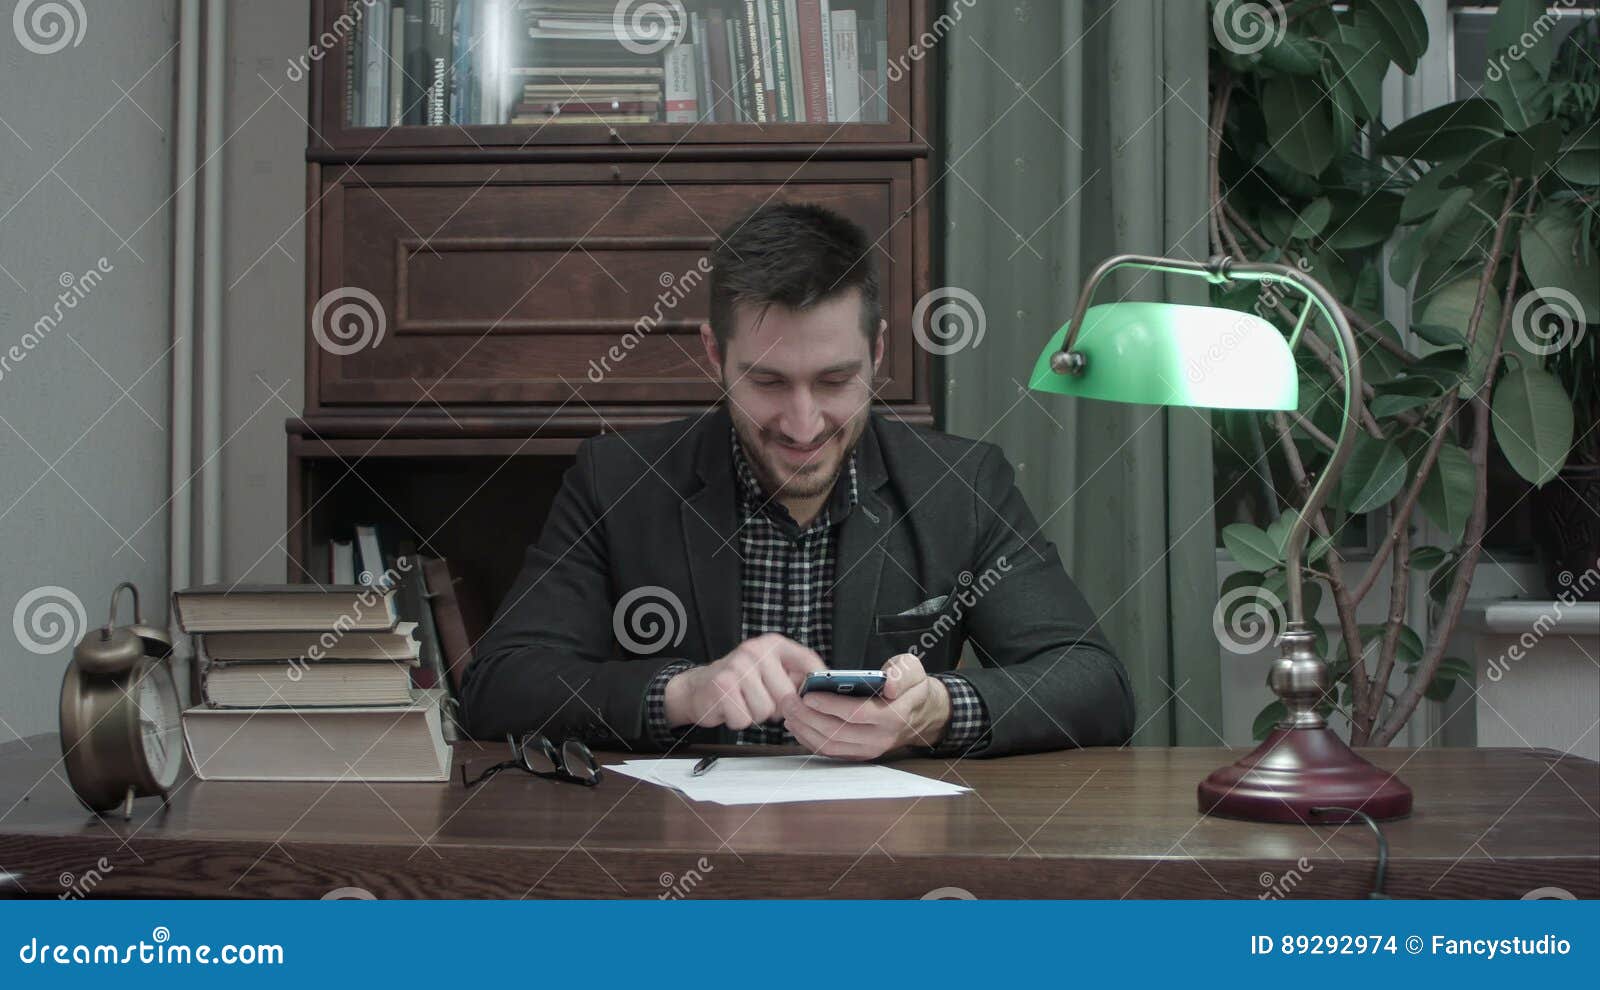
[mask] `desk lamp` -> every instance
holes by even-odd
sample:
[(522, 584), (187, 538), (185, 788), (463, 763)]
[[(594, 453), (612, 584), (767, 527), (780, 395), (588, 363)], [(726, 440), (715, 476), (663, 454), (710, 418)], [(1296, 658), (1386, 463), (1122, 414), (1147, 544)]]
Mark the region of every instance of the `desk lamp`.
[[(1336, 485), (1356, 438), (1361, 380), (1355, 340), (1337, 301), (1324, 286), (1292, 266), (1219, 257), (1207, 262), (1129, 254), (1108, 258), (1093, 271), (1080, 293), (1071, 321), (1057, 331), (1036, 362), (1029, 386), (1038, 391), (1117, 402), (1207, 408), (1295, 410), (1299, 385), (1292, 352), (1313, 310), (1332, 326), (1343, 369), (1344, 407), (1336, 447), (1291, 528), (1285, 543), (1289, 622), (1277, 642), (1280, 653), (1266, 680), (1288, 711), (1257, 749), (1233, 764), (1214, 772), (1198, 785), (1199, 809), (1209, 815), (1266, 822), (1319, 823), (1319, 814), (1332, 808), (1357, 809), (1380, 821), (1410, 814), (1413, 793), (1406, 785), (1359, 756), (1331, 730), (1318, 708), (1330, 686), (1327, 665), (1317, 653), (1304, 610), (1300, 565), (1313, 521)], [(1211, 283), (1252, 282), (1290, 287), (1307, 299), (1289, 339), (1260, 316), (1219, 307), (1123, 301), (1089, 306), (1097, 286), (1118, 267), (1205, 278)]]

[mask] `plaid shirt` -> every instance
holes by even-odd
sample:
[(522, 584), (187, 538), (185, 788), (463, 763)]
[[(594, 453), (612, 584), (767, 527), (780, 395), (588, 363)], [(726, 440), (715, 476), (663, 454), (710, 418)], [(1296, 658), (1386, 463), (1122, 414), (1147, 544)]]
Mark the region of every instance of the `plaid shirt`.
[[(854, 454), (819, 515), (801, 530), (783, 505), (765, 494), (734, 430), (729, 432), (737, 482), (740, 517), (741, 599), (741, 642), (767, 633), (779, 633), (810, 648), (832, 667), (832, 606), (838, 526), (858, 502), (859, 492)], [(933, 674), (945, 684), (950, 697), (951, 717), (943, 737), (931, 751), (940, 756), (965, 752), (987, 736), (988, 718), (976, 690), (958, 673), (942, 672)], [(690, 727), (674, 730), (666, 723), (665, 686), (671, 678), (694, 665), (685, 659), (664, 667), (652, 680), (647, 691), (647, 728), (653, 742), (665, 749), (673, 745)], [(742, 744), (794, 744), (794, 738), (778, 721), (737, 730), (735, 742)]]

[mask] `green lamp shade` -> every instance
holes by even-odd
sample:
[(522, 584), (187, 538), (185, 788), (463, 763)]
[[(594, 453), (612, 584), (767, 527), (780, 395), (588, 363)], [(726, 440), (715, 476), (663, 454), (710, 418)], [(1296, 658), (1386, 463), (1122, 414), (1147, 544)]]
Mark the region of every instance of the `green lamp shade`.
[(1298, 382), (1293, 356), (1287, 340), (1276, 327), (1254, 314), (1214, 307), (1148, 302), (1116, 302), (1089, 307), (1072, 349), (1087, 358), (1085, 368), (1078, 374), (1062, 374), (1051, 369), (1051, 359), (1062, 347), (1070, 326), (1063, 326), (1055, 333), (1037, 361), (1029, 384), (1033, 390), (1125, 403), (1216, 408), (1291, 410), (1297, 408)]

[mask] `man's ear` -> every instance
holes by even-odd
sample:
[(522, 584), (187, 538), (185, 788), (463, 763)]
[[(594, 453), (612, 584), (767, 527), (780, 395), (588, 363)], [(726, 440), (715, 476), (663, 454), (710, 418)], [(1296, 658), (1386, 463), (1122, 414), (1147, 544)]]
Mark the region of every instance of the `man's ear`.
[(709, 322), (702, 322), (700, 326), (700, 335), (707, 364), (709, 371), (714, 379), (720, 380), (723, 361), (723, 356)]
[(879, 369), (885, 352), (887, 321), (880, 318), (873, 350), (873, 369), (875, 378)]

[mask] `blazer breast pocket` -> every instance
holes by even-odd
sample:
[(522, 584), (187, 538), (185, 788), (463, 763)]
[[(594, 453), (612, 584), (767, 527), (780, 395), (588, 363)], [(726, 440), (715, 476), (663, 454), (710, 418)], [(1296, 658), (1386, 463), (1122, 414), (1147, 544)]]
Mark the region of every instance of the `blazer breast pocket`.
[(873, 666), (880, 665), (896, 654), (909, 653), (919, 656), (925, 669), (931, 672), (953, 669), (959, 655), (960, 623), (947, 604), (943, 609), (929, 614), (880, 614), (875, 616), (868, 644), (869, 656), (862, 661)]

